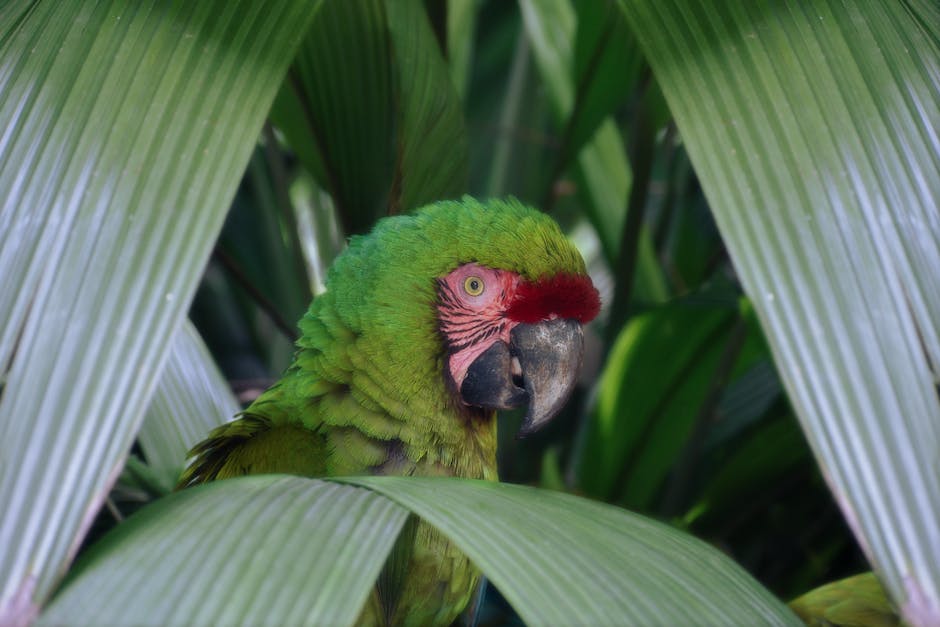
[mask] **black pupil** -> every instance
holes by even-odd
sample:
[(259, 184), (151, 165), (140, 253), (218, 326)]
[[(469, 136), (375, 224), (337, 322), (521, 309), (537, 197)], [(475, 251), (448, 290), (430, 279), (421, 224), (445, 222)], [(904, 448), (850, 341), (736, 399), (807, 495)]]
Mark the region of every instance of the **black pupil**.
[(479, 282), (476, 280), (471, 280), (470, 285), (471, 292), (472, 291), (477, 291), (479, 288)]

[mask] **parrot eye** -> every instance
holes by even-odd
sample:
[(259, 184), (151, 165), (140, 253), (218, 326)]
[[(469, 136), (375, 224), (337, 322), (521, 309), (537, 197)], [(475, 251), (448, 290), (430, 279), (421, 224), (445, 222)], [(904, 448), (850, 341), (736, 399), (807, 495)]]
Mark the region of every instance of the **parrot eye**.
[(463, 286), (465, 292), (471, 296), (478, 296), (484, 292), (485, 286), (483, 280), (476, 276), (470, 276), (465, 279)]

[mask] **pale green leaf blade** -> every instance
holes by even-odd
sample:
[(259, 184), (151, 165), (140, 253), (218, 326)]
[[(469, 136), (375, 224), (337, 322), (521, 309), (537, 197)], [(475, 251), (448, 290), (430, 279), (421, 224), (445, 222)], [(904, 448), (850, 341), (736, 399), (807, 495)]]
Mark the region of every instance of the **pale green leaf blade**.
[(409, 513), (385, 497), (364, 489), (303, 478), (269, 475), (229, 480), (185, 490), (155, 502), (117, 527), (76, 564), (75, 572), (39, 620), (39, 625), (296, 625), (353, 624)]
[[(592, 138), (581, 150), (575, 159), (575, 175), (585, 206), (586, 212), (598, 233), (606, 256), (610, 263), (617, 258), (632, 178), (632, 172), (619, 130), (612, 119), (608, 118), (602, 122)], [(656, 268), (652, 254), (641, 266)]]
[(0, 623), (25, 621), (47, 595), (78, 547), (83, 534), (121, 467), (206, 260), (276, 90), (306, 24), (307, 6), (298, 0), (260, 4), (248, 2), (160, 3), (20, 2), (5, 10), (16, 14), (0, 34), (0, 164), (0, 273), (9, 289), (0, 290), (0, 357), (4, 382), (0, 407), (0, 499), (5, 513), (0, 522)]
[(785, 386), (824, 473), (848, 521), (906, 619), (913, 624), (940, 624), (940, 470), (940, 407), (935, 386), (940, 355), (940, 292), (936, 269), (940, 268), (940, 140), (940, 21), (934, 4), (926, 2), (855, 3), (811, 2), (688, 3), (621, 3), (663, 88), (734, 263), (762, 321)]
[(310, 283), (310, 293), (316, 296), (324, 292), (327, 273), (329, 266), (345, 245), (332, 197), (309, 175), (304, 173), (297, 177), (291, 185), (289, 191), (297, 228), (297, 235)]
[(377, 491), (404, 506), (450, 537), (497, 587), (527, 624), (589, 624), (593, 625), (654, 624), (799, 624), (792, 613), (729, 558), (701, 541), (662, 524), (613, 507), (561, 493), (515, 485), (454, 479), (373, 477), (347, 480)]
[(235, 398), (196, 329), (186, 320), (174, 338), (169, 358), (163, 370), (138, 435), (138, 440), (150, 467), (162, 479), (165, 488), (172, 489), (185, 463), (189, 449), (197, 442), (201, 441), (211, 429), (233, 418), (240, 408)]

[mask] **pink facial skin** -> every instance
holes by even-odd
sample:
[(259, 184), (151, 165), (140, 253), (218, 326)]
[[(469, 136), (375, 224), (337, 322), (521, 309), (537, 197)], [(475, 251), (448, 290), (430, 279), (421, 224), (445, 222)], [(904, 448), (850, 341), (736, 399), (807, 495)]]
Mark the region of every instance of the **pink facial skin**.
[[(505, 317), (505, 312), (514, 295), (520, 280), (517, 274), (502, 270), (495, 270), (472, 262), (459, 267), (439, 281), (440, 303), (438, 307), (439, 311), (440, 327), (449, 348), (448, 367), (451, 376), (459, 391), (471, 363), (497, 341), (509, 343), (511, 330), (519, 323)], [(466, 281), (474, 277), (482, 281), (483, 292), (475, 296), (467, 292)]]
[[(475, 263), (467, 263), (459, 267), (438, 281), (440, 302), (438, 306), (440, 326), (449, 350), (448, 369), (458, 391), (472, 362), (497, 341), (510, 342), (510, 331), (520, 323), (534, 323), (559, 318), (574, 319), (584, 325), (596, 316), (600, 308), (599, 295), (588, 276), (563, 273), (526, 282), (517, 274), (509, 271), (489, 268)], [(474, 295), (475, 289), (468, 290), (467, 279), (475, 278), (482, 282), (482, 291)]]

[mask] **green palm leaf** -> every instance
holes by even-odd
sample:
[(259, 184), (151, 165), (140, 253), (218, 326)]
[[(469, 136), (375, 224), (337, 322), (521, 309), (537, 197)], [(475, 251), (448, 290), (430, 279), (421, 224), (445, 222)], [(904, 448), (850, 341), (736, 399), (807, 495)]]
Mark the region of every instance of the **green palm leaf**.
[(925, 2), (844, 3), (820, 2), (669, 2), (621, 3), (665, 93), (735, 265), (761, 319), (784, 383), (825, 475), (849, 523), (907, 619), (914, 624), (940, 623), (940, 478), (936, 463), (940, 449), (940, 406), (935, 385), (940, 354), (940, 291), (936, 287), (940, 260), (940, 144), (936, 141), (940, 120), (940, 21), (935, 6)]
[(374, 490), (304, 478), (269, 476), (228, 480), (175, 494), (144, 509), (109, 535), (76, 566), (75, 574), (39, 621), (43, 624), (143, 623), (148, 624), (349, 624), (359, 611), (410, 510), (456, 541), (529, 624), (792, 624), (797, 620), (783, 605), (728, 558), (702, 542), (666, 526), (618, 509), (564, 494), (510, 485), (468, 480), (377, 477), (344, 480)]
[(309, 16), (306, 2), (284, 2), (260, 4), (248, 2), (162, 3), (13, 2), (5, 5), (0, 23), (0, 120), (0, 188), (5, 190), (0, 209), (0, 273), (6, 285), (0, 292), (0, 359), (4, 384), (0, 407), (0, 499), (4, 512), (0, 527), (0, 624), (24, 622), (47, 596), (77, 550), (83, 534), (121, 468), (159, 374), (271, 102)]
[(372, 0), (361, 2), (326, 2), (317, 13), (271, 116), (307, 168), (316, 176), (321, 186), (330, 191), (348, 234), (366, 231), (380, 216), (410, 210), (438, 199), (459, 197), (466, 191), (467, 141), (459, 98), (421, 4), (415, 0), (388, 3)]

